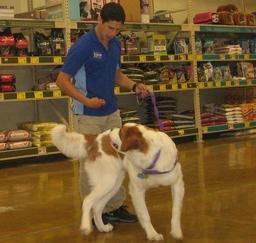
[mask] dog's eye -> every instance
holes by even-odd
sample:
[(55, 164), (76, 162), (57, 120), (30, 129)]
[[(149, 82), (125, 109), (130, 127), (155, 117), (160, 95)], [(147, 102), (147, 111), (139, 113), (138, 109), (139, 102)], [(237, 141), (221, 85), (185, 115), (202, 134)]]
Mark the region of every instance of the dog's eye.
[(112, 143), (113, 147), (116, 147), (114, 148), (118, 149), (118, 145), (116, 143)]

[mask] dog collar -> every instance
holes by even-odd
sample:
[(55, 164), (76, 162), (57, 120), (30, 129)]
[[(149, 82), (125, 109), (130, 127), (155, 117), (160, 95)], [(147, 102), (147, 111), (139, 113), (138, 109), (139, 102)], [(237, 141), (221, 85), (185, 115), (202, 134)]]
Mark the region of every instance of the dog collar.
[(160, 171), (153, 169), (155, 166), (160, 156), (161, 150), (159, 150), (155, 156), (151, 164), (148, 168), (141, 170), (143, 171), (137, 174), (139, 175), (137, 175), (140, 179), (144, 179), (148, 177), (150, 175), (158, 175), (170, 173), (172, 171), (173, 171), (177, 163), (177, 160), (176, 160), (174, 165), (173, 168), (167, 171)]

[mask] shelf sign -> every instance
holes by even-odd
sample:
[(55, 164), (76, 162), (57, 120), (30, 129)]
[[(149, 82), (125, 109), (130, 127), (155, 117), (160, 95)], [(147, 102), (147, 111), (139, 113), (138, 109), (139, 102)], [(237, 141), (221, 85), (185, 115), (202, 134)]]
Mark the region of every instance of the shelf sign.
[(24, 92), (17, 92), (17, 99), (20, 100), (25, 100), (26, 98), (26, 93)]
[(116, 94), (120, 94), (120, 87), (115, 87), (114, 90), (115, 95)]
[(178, 84), (172, 84), (172, 88), (173, 90), (177, 90), (178, 88)]
[(2, 93), (0, 93), (0, 101), (4, 100), (4, 94)]
[(53, 97), (61, 97), (61, 90), (54, 90), (53, 93)]
[(178, 130), (179, 135), (181, 135), (181, 136), (185, 134), (185, 131), (183, 129), (179, 129), (181, 130)]
[(166, 91), (166, 85), (162, 84), (159, 85), (159, 90), (162, 91)]
[(43, 99), (43, 92), (41, 91), (35, 91), (34, 94), (36, 99)]
[(31, 64), (39, 64), (39, 57), (31, 57), (31, 58), (30, 61), (31, 59)]
[(18, 64), (26, 64), (27, 62), (27, 58), (25, 57), (18, 57)]
[(62, 64), (62, 58), (59, 56), (55, 56), (54, 59), (54, 63), (57, 64)]

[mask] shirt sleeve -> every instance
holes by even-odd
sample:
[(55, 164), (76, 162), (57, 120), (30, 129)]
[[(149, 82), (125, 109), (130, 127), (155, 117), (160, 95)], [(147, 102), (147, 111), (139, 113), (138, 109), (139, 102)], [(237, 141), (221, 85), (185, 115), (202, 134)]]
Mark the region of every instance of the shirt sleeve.
[(61, 70), (65, 73), (68, 74), (73, 77), (80, 69), (85, 63), (88, 58), (90, 49), (89, 38), (86, 38), (86, 34), (85, 34), (77, 40), (77, 41), (70, 49), (66, 58), (63, 66)]

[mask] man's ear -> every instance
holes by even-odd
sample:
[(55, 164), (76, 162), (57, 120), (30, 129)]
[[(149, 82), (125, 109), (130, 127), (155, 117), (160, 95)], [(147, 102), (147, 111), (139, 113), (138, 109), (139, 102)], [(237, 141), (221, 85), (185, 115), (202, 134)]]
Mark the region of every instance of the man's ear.
[(139, 149), (140, 145), (139, 141), (136, 137), (132, 137), (130, 138), (129, 138), (124, 141), (123, 142), (121, 146), (121, 151), (126, 152), (130, 150), (132, 150)]

